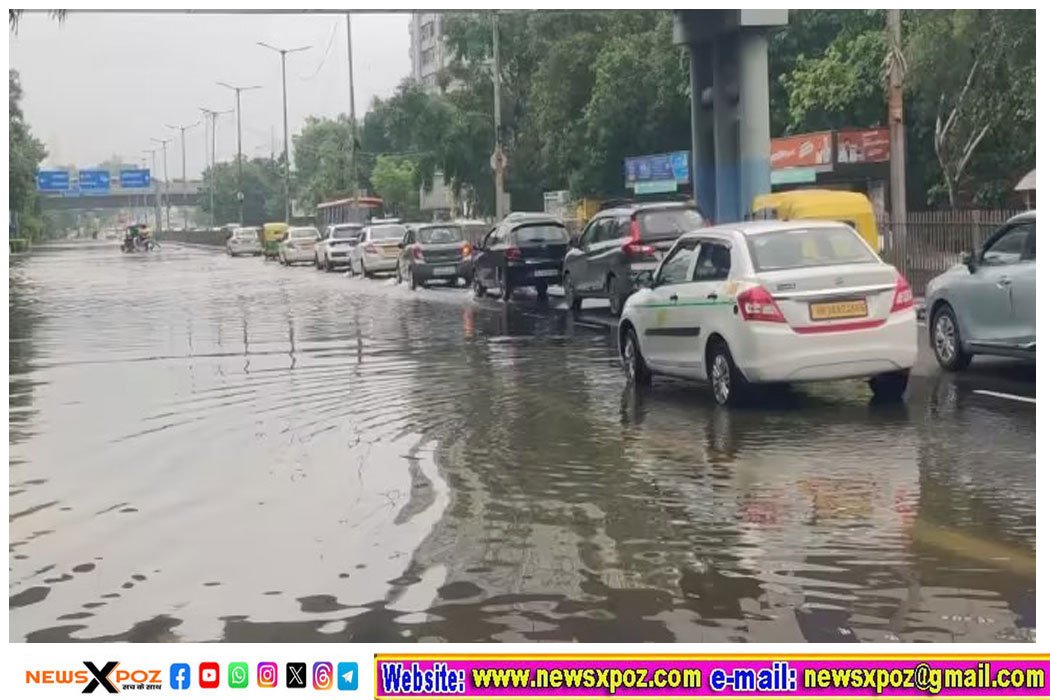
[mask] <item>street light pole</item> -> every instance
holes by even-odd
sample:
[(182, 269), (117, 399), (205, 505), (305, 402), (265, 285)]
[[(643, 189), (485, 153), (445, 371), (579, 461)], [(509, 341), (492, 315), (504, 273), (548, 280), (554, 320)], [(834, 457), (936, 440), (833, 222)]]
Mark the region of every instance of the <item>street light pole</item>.
[(159, 184), (155, 177), (157, 168), (156, 165), (156, 157), (157, 149), (143, 149), (143, 152), (151, 154), (152, 158), (152, 163), (151, 178), (154, 189), (155, 199), (155, 224), (157, 232), (161, 230), (161, 214), (160, 191)]
[(349, 182), (351, 190), (350, 194), (351, 198), (356, 198), (358, 193), (357, 188), (356, 149), (356, 130), (355, 99), (353, 79), (354, 79), (351, 31), (351, 15), (347, 11), (346, 20), (348, 63), (349, 89), (350, 155), (350, 175)]
[(163, 155), (163, 168), (165, 187), (165, 215), (166, 229), (170, 231), (170, 184), (168, 176), (167, 161), (167, 144), (173, 139), (164, 139), (150, 138), (155, 142), (161, 144)]
[[(167, 127), (171, 129), (180, 130), (181, 139), (182, 173), (182, 184), (185, 192), (187, 179), (186, 176), (186, 149), (185, 136), (186, 130), (197, 126), (202, 122), (199, 120), (191, 125), (177, 126), (168, 124)], [(186, 207), (183, 207), (184, 223), (184, 228), (188, 228), (188, 215)]]
[(493, 155), (493, 167), (495, 175), (495, 212), (497, 221), (504, 217), (503, 207), (504, 203), (503, 192), (503, 155), (501, 143), (501, 101), (498, 16), (497, 12), (493, 12), (492, 19), (493, 47), (493, 74), (495, 147)]
[(242, 91), (262, 88), (259, 86), (233, 86), (227, 83), (219, 81), (218, 84), (233, 90), (236, 94), (237, 139), (238, 184), (238, 191), (237, 196), (239, 211), (239, 222), (242, 226), (244, 222), (243, 202), (244, 198), (243, 187), (243, 165), (241, 131), (241, 120), (240, 97)]
[(286, 60), (287, 54), (307, 50), (311, 46), (305, 46), (292, 49), (282, 49), (263, 42), (256, 42), (261, 46), (280, 53), (281, 59), (282, 83), (283, 101), (284, 141), (284, 174), (285, 196), (285, 222), (290, 222), (290, 161), (289, 136), (287, 112)]
[[(211, 156), (210, 167), (209, 196), (211, 220), (211, 228), (215, 229), (216, 221), (215, 216), (214, 193), (215, 192), (214, 181), (216, 175), (214, 171), (216, 163), (216, 137), (217, 117), (222, 114), (230, 113), (234, 110), (217, 111), (202, 107), (201, 110), (205, 115), (210, 117), (212, 122), (211, 135)], [(205, 139), (205, 147), (206, 151), (205, 162), (208, 163), (207, 154), (207, 139)]]

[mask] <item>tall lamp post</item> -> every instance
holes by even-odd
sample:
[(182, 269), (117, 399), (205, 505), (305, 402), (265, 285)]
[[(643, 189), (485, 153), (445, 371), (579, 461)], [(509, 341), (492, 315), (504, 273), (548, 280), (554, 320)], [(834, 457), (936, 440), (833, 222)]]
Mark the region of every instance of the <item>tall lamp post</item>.
[(158, 149), (143, 149), (143, 153), (149, 153), (152, 157), (152, 162), (151, 179), (154, 190), (155, 198), (155, 226), (157, 231), (161, 231), (161, 212), (160, 191), (159, 184), (155, 176), (157, 171), (157, 167), (156, 154)]
[(252, 86), (234, 86), (224, 82), (218, 81), (219, 85), (235, 91), (236, 97), (237, 139), (238, 185), (238, 191), (237, 196), (239, 212), (239, 222), (242, 226), (244, 222), (243, 202), (244, 198), (243, 187), (243, 162), (242, 153), (240, 97), (242, 91), (259, 89), (263, 86), (256, 85)]
[(287, 110), (286, 65), (286, 54), (308, 50), (311, 46), (306, 46), (289, 49), (282, 49), (263, 42), (256, 42), (261, 46), (279, 53), (281, 57), (282, 85), (283, 99), (284, 141), (284, 173), (285, 195), (285, 221), (290, 222), (290, 177), (289, 173), (290, 161), (289, 136)]
[[(218, 111), (201, 107), (200, 109), (205, 116), (211, 118), (211, 157), (210, 164), (212, 181), (209, 184), (209, 196), (211, 220), (211, 226), (214, 230), (216, 224), (214, 198), (214, 180), (215, 176), (214, 169), (216, 162), (216, 121), (219, 115), (232, 113), (233, 110)], [(205, 137), (205, 161), (206, 167), (208, 167), (207, 146), (207, 139)], [(207, 124), (205, 127), (206, 131), (205, 136), (207, 137)]]
[(163, 170), (165, 186), (165, 215), (166, 229), (171, 230), (170, 217), (170, 184), (168, 176), (167, 161), (167, 145), (173, 139), (163, 139), (151, 138), (151, 140), (161, 145), (163, 154)]
[[(185, 191), (187, 179), (186, 176), (186, 151), (185, 136), (186, 130), (194, 128), (202, 123), (199, 119), (198, 121), (192, 124), (188, 125), (177, 126), (168, 124), (167, 127), (171, 129), (180, 131), (181, 143), (182, 173), (182, 184)], [(184, 228), (188, 228), (188, 215), (186, 207), (183, 207), (184, 223)]]

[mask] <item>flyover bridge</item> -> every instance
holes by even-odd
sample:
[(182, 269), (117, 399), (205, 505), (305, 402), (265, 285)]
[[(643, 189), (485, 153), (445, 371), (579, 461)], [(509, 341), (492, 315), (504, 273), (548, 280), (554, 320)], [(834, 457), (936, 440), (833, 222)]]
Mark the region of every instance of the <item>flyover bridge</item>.
[(104, 192), (80, 192), (74, 191), (58, 193), (39, 192), (41, 208), (52, 211), (100, 209), (124, 209), (147, 206), (195, 206), (200, 204), (202, 195), (208, 194), (200, 181), (172, 181), (167, 183), (155, 180), (149, 189), (131, 189), (114, 187)]

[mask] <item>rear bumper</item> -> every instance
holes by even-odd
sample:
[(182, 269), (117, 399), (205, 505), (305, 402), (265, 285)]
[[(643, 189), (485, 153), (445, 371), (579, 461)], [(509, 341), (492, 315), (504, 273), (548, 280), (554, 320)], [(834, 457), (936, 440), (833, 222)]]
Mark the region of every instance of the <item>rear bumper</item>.
[(896, 312), (883, 324), (874, 328), (814, 334), (800, 334), (784, 324), (754, 323), (737, 339), (736, 347), (730, 347), (737, 365), (748, 380), (755, 382), (817, 381), (869, 377), (883, 373), (910, 369), (916, 362), (918, 347), (915, 312)]
[(349, 265), (350, 259), (350, 253), (349, 249), (335, 249), (327, 251), (327, 261), (334, 266), (338, 266)]
[(562, 264), (558, 261), (552, 261), (548, 263), (514, 265), (507, 268), (509, 281), (514, 286), (561, 285)]
[[(473, 261), (461, 259), (441, 262), (434, 262), (412, 261), (412, 271), (417, 280), (444, 279), (463, 277), (468, 278), (472, 275), (473, 267)], [(454, 269), (455, 273), (450, 275), (443, 270)]]
[(370, 272), (391, 272), (396, 270), (398, 262), (398, 258), (394, 257), (388, 257), (377, 255), (365, 254), (362, 259), (363, 266)]
[(315, 257), (316, 251), (313, 249), (284, 249), (283, 254), (285, 259), (290, 262), (298, 262), (315, 261)]

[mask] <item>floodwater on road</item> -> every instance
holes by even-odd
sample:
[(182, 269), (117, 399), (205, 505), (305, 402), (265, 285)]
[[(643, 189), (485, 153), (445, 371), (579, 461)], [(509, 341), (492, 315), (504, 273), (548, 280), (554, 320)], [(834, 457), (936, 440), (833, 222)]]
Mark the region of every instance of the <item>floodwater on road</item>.
[(872, 407), (863, 383), (818, 385), (769, 396), (765, 405), (732, 412), (717, 408), (698, 384), (659, 379), (650, 390), (626, 390), (609, 334), (569, 321), (556, 302), (474, 300), (467, 290), (409, 290), (386, 279), (363, 280), (168, 244), (156, 254), (127, 256), (114, 244), (55, 247), (10, 263), (10, 639), (14, 641), (1011, 641), (1035, 638), (1035, 406), (973, 392), (984, 376), (1034, 390), (1034, 369), (1008, 365), (949, 378), (934, 367), (915, 374), (904, 406)]

